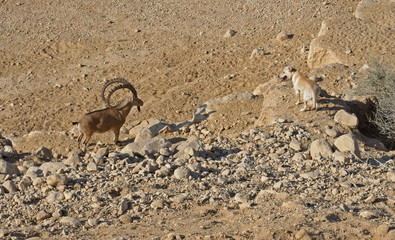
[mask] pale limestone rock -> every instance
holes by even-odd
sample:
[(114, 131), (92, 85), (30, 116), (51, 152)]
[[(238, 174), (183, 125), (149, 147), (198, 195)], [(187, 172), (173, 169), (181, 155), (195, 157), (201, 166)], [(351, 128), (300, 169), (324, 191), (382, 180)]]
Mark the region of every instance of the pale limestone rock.
[(336, 113), (334, 118), (335, 122), (339, 123), (344, 126), (346, 126), (352, 128), (357, 128), (359, 123), (359, 121), (355, 114), (346, 112), (345, 110), (341, 109)]
[(318, 159), (321, 157), (327, 158), (332, 156), (333, 153), (332, 148), (326, 139), (320, 139), (313, 141), (310, 146), (310, 153), (313, 159)]
[(344, 134), (336, 139), (334, 143), (334, 146), (342, 152), (347, 152), (347, 151), (352, 153), (359, 158), (361, 158), (361, 154), (356, 140), (354, 136), (351, 134)]

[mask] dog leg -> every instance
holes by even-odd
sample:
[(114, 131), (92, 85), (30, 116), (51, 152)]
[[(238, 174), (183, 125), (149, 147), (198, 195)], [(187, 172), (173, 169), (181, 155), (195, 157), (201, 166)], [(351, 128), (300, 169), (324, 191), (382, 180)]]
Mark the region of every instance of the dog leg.
[(304, 100), (304, 107), (299, 111), (303, 111), (302, 112), (306, 110), (307, 106), (307, 102), (308, 101)]
[(300, 91), (296, 91), (295, 94), (296, 92), (297, 100), (296, 105), (299, 105), (301, 103), (300, 98)]
[(315, 95), (313, 97), (313, 107), (315, 110), (316, 112), (318, 108), (318, 99), (320, 91), (319, 87), (315, 92)]

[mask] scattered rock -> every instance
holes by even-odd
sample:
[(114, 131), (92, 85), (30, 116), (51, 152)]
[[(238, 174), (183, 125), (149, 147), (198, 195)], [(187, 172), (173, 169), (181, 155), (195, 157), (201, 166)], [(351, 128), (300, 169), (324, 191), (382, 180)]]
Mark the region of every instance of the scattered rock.
[(72, 152), (68, 157), (67, 159), (63, 160), (64, 161), (62, 162), (68, 166), (75, 168), (77, 168), (77, 166), (81, 163), (81, 159), (78, 153), (76, 152)]
[(141, 140), (140, 142), (136, 142), (130, 143), (124, 147), (121, 151), (121, 153), (129, 153), (127, 154), (135, 153), (139, 153), (144, 155), (157, 153), (160, 149), (164, 148), (168, 148), (172, 145), (169, 141), (164, 138), (160, 136), (158, 136), (153, 138)]
[(0, 159), (0, 174), (4, 174), (15, 175), (13, 174), (19, 175), (20, 173), (20, 172), (17, 166), (6, 161), (2, 159)]
[(291, 148), (297, 152), (301, 151), (302, 149), (301, 143), (300, 142), (296, 140), (292, 140), (290, 144), (290, 148)]
[(295, 239), (304, 239), (307, 235), (308, 237), (308, 232), (304, 229), (302, 229), (298, 231), (295, 235)]
[(3, 187), (5, 188), (6, 192), (10, 193), (14, 193), (17, 192), (18, 189), (17, 188), (15, 184), (12, 180), (8, 180), (3, 183)]
[(254, 49), (251, 54), (251, 58), (257, 57), (261, 57), (265, 55), (265, 52), (263, 48), (256, 48), (258, 49)]
[(57, 187), (63, 185), (67, 185), (68, 181), (67, 176), (63, 174), (55, 174), (47, 177), (46, 181), (49, 186)]
[(279, 41), (284, 41), (290, 38), (290, 37), (285, 31), (281, 31), (277, 36), (276, 39)]
[(7, 158), (10, 158), (16, 155), (17, 153), (15, 149), (10, 145), (5, 145), (4, 147), (0, 148), (0, 156)]
[(52, 151), (49, 149), (45, 147), (40, 147), (35, 153), (36, 155), (42, 159), (47, 160), (51, 160), (53, 157)]
[(47, 212), (43, 210), (39, 212), (38, 212), (36, 216), (36, 220), (39, 221), (41, 221), (47, 219), (51, 217), (51, 214), (47, 213)]
[(87, 171), (93, 172), (98, 171), (98, 168), (95, 162), (92, 161), (88, 163), (87, 167)]
[(235, 36), (237, 32), (233, 30), (229, 30), (224, 34), (224, 38), (229, 38), (234, 36), (234, 34)]
[(58, 203), (63, 201), (64, 199), (65, 198), (63, 193), (55, 191), (50, 191), (52, 192), (48, 192), (50, 193), (48, 194), (46, 199), (48, 203), (52, 204), (53, 203)]
[(109, 149), (106, 147), (102, 148), (101, 148), (96, 152), (95, 157), (97, 158), (101, 158), (107, 156), (109, 153)]
[(166, 202), (162, 199), (157, 199), (159, 200), (155, 200), (151, 203), (151, 207), (154, 209), (163, 209), (165, 206)]
[(362, 218), (369, 219), (377, 218), (377, 216), (371, 211), (361, 211), (359, 214)]
[(179, 180), (187, 179), (190, 175), (190, 171), (188, 169), (181, 167), (177, 168), (174, 172), (174, 177)]
[(135, 138), (135, 142), (138, 142), (145, 139), (149, 139), (154, 137), (154, 133), (152, 132), (150, 128), (144, 127), (143, 126), (137, 134)]
[(329, 137), (336, 138), (339, 134), (339, 133), (336, 129), (332, 128), (327, 128), (325, 131), (325, 132)]
[(387, 173), (387, 177), (388, 181), (390, 181), (395, 182), (395, 170), (393, 170), (388, 172)]

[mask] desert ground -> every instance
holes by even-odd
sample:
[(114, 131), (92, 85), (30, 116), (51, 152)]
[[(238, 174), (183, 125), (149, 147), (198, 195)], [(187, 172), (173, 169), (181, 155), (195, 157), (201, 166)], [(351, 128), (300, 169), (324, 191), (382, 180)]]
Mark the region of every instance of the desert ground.
[[(372, 59), (395, 66), (395, 0), (309, 0), (263, 1), (193, 0), (189, 1), (161, 0), (64, 1), (54, 0), (20, 1), (0, 0), (0, 239), (321, 239), (395, 239), (395, 151), (378, 140), (365, 119), (371, 108), (367, 103), (370, 97), (356, 95), (355, 91), (361, 83)], [(100, 96), (104, 82), (118, 77), (126, 79), (134, 86), (144, 103), (139, 112), (133, 107), (121, 131), (121, 145), (114, 145), (112, 132), (94, 135), (86, 153), (77, 147), (78, 128), (72, 124), (85, 114), (106, 107)], [(295, 105), (296, 99), (291, 81), (281, 81), (277, 77), (288, 64), (317, 82), (322, 89), (318, 111), (300, 111), (301, 105)], [(119, 99), (125, 98), (127, 93), (120, 91), (115, 95)]]

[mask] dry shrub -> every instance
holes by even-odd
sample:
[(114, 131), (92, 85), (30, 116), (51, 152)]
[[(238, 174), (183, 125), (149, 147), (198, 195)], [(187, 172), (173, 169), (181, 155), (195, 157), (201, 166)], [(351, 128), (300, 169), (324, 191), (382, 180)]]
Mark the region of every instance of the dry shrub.
[(357, 90), (359, 94), (376, 96), (378, 103), (375, 108), (375, 110), (369, 118), (369, 121), (376, 127), (378, 131), (384, 138), (383, 140), (387, 147), (394, 148), (395, 146), (395, 73), (389, 65), (382, 65), (375, 60), (373, 60), (370, 67)]

